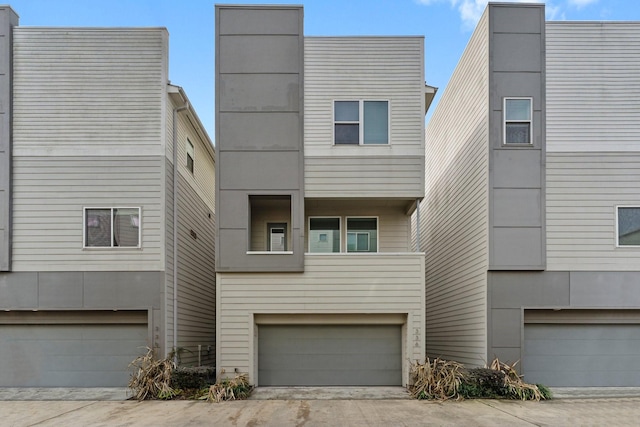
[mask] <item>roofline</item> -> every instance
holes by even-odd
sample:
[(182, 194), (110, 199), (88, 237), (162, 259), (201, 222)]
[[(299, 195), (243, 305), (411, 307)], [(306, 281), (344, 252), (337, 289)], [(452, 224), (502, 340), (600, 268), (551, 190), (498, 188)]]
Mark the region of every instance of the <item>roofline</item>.
[(183, 88), (179, 86), (170, 83), (166, 86), (168, 86), (168, 92), (170, 96), (175, 95), (180, 96), (182, 103), (189, 105), (188, 112), (194, 118), (197, 127), (204, 137), (204, 138), (209, 144), (205, 144), (213, 159), (215, 164), (216, 157), (215, 156), (215, 147), (206, 130), (198, 116)]

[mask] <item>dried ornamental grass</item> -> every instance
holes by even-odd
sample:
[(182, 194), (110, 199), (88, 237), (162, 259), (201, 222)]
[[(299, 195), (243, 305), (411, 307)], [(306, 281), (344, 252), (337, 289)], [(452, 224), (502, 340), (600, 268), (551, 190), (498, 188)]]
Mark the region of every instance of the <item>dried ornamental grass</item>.
[(504, 373), (504, 384), (510, 398), (524, 400), (535, 400), (537, 401), (544, 400), (550, 397), (550, 393), (545, 386), (542, 391), (538, 385), (525, 383), (522, 376), (518, 374), (515, 368), (518, 362), (516, 362), (510, 365), (502, 362), (497, 358), (495, 358), (488, 367), (488, 368)]
[(128, 386), (133, 392), (134, 398), (138, 400), (153, 399), (170, 399), (176, 396), (180, 392), (170, 387), (171, 379), (171, 375), (176, 366), (171, 358), (157, 360), (153, 354), (153, 350), (147, 347), (147, 354), (136, 357), (128, 366), (137, 368), (136, 372), (132, 374)]
[(458, 390), (462, 381), (464, 366), (458, 362), (452, 361), (448, 361), (437, 358), (431, 361), (427, 358), (424, 364), (417, 362), (411, 366), (411, 385), (409, 389), (411, 396), (418, 399), (437, 399), (444, 400), (452, 398), (459, 398)]
[[(215, 384), (209, 387), (209, 391), (206, 397), (206, 401), (218, 403), (222, 401), (236, 400), (240, 400), (248, 398), (253, 388), (249, 383), (247, 374), (243, 373), (229, 379), (218, 379)], [(220, 375), (224, 374), (224, 369), (220, 371)]]

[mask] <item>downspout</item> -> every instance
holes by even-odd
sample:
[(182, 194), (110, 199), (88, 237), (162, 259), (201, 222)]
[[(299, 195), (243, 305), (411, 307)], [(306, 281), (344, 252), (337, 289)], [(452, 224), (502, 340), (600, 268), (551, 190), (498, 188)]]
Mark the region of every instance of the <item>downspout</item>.
[(178, 330), (178, 257), (178, 195), (179, 195), (178, 180), (178, 113), (190, 108), (189, 103), (185, 101), (185, 104), (179, 107), (173, 109), (173, 346), (174, 362), (177, 363), (178, 355), (178, 346), (177, 342)]
[(421, 252), (421, 245), (420, 224), (420, 199), (416, 199), (416, 250), (417, 252)]

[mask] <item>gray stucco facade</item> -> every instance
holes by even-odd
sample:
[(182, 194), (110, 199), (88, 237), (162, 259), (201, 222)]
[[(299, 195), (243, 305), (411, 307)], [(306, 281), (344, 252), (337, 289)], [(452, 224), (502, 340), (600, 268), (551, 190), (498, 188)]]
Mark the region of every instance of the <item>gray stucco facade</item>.
[[(303, 271), (304, 213), (303, 102), (303, 10), (298, 6), (264, 7), (256, 6), (228, 7), (216, 5), (216, 137), (220, 166), (217, 170), (216, 198), (218, 207), (216, 272), (263, 271)], [(274, 222), (285, 225), (289, 246), (283, 255), (266, 254), (267, 246), (251, 247), (252, 234), (251, 215), (256, 215), (258, 210), (266, 208), (250, 204), (252, 199), (265, 201), (270, 198), (288, 202), (290, 207), (279, 213), (280, 217)]]
[(11, 207), (12, 197), (11, 179), (12, 173), (12, 163), (11, 159), (12, 145), (12, 77), (13, 73), (12, 60), (12, 27), (18, 24), (18, 16), (10, 7), (0, 7), (0, 271), (11, 271), (11, 241), (12, 233), (11, 228), (12, 211)]

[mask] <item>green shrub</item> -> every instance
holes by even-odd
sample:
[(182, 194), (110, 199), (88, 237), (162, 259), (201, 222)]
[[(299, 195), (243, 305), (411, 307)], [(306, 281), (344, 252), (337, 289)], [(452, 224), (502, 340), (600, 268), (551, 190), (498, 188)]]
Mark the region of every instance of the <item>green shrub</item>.
[(464, 373), (461, 385), (458, 391), (461, 397), (466, 398), (495, 398), (504, 397), (507, 392), (505, 385), (505, 373), (487, 368), (473, 368)]
[(200, 367), (176, 367), (172, 373), (171, 380), (171, 387), (178, 389), (201, 389), (215, 383), (216, 376), (214, 367), (204, 366)]

